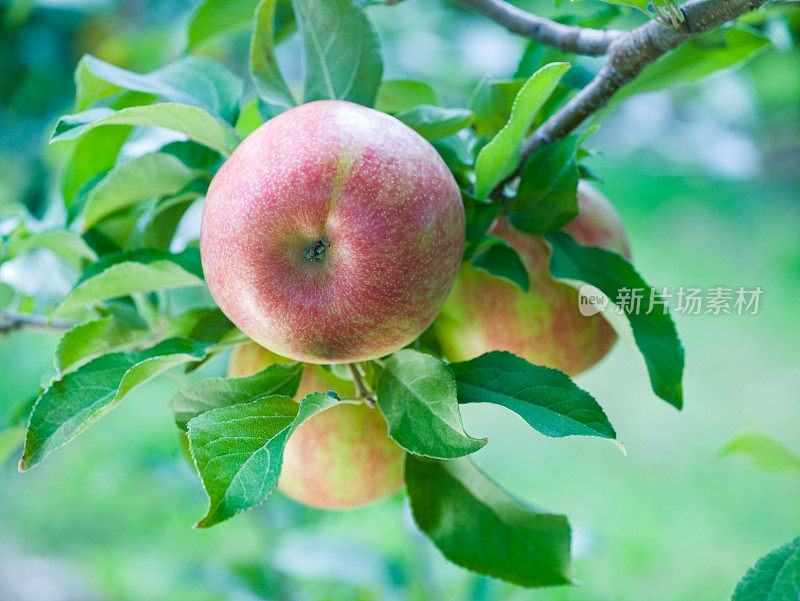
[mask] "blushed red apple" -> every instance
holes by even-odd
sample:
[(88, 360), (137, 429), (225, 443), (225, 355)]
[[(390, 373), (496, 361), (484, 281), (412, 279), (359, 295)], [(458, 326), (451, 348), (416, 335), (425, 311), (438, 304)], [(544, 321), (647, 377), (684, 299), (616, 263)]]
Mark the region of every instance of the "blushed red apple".
[[(522, 232), (513, 228), (507, 219), (499, 218), (491, 226), (490, 233), (506, 240), (518, 252), (531, 280), (527, 293), (516, 286), (477, 270), (466, 263), (461, 269), (455, 285), (442, 312), (433, 325), (444, 354), (452, 361), (466, 360), (492, 350), (508, 350), (533, 363), (557, 368), (571, 375), (584, 371), (606, 355), (616, 339), (615, 331), (600, 314), (587, 317), (578, 312), (578, 290), (553, 279), (549, 272), (550, 250), (542, 236)], [(628, 239), (618, 215), (606, 197), (591, 185), (581, 182), (578, 191), (579, 215), (563, 228), (580, 244), (600, 247), (630, 256)]]
[[(389, 438), (387, 425), (380, 411), (363, 403), (341, 403), (312, 417), (297, 428), (287, 441), (278, 487), (284, 494), (306, 505), (327, 509), (341, 509), (364, 505), (394, 493), (401, 488), (404, 451)], [(355, 396), (353, 382), (337, 378), (320, 366), (305, 364), (299, 389), (295, 398), (299, 400), (309, 393), (333, 390), (342, 397)], [(232, 354), (228, 372), (229, 377), (247, 376), (271, 364), (287, 361), (254, 343), (238, 345)]]
[(200, 243), (203, 270), (212, 295), (225, 314), (251, 339), (280, 355), (305, 362), (336, 363), (362, 361), (386, 355), (410, 343), (433, 321), (448, 295), (457, 274), (463, 250), (465, 219), (459, 189), (442, 159), (428, 142), (394, 117), (345, 101), (318, 101), (296, 107), (266, 122), (241, 143), (213, 178), (205, 202)]

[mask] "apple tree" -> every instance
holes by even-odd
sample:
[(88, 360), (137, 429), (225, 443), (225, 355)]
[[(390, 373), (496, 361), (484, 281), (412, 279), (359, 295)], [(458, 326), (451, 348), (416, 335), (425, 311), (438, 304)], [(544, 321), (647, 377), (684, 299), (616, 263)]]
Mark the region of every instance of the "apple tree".
[[(564, 515), (535, 507), (503, 490), (468, 458), (491, 441), (465, 431), (459, 406), (487, 402), (517, 414), (539, 435), (617, 437), (599, 401), (570, 378), (603, 358), (618, 335), (640, 354), (655, 396), (681, 410), (684, 351), (668, 311), (622, 311), (622, 291), (636, 289), (657, 300), (658, 294), (634, 268), (624, 229), (610, 203), (591, 186), (597, 175), (585, 167), (599, 110), (613, 99), (668, 87), (739, 63), (765, 47), (762, 0), (613, 0), (647, 14), (640, 26), (630, 30), (601, 29), (604, 23), (543, 19), (502, 0), (453, 0), (454, 6), (480, 14), (530, 41), (514, 80), (483, 79), (463, 107), (442, 106), (429, 82), (384, 79), (381, 43), (369, 11), (391, 9), (398, 0), (202, 0), (189, 21), (184, 56), (148, 74), (133, 73), (87, 55), (75, 67), (75, 110), (57, 120), (50, 142), (66, 150), (60, 175), (63, 227), (42, 232), (23, 218), (3, 239), (1, 261), (44, 247), (72, 265), (78, 274), (71, 290), (45, 311), (32, 313), (23, 301), (0, 315), (0, 332), (35, 326), (64, 330), (53, 359), (57, 373), (19, 413), (14, 432), (23, 448), (19, 470), (31, 469), (98, 420), (137, 387), (172, 370), (199, 371), (218, 354), (231, 353), (228, 376), (198, 379), (167, 400), (210, 504), (196, 527), (211, 527), (265, 501), (276, 488), (304, 503), (325, 509), (357, 506), (403, 489), (417, 525), (447, 559), (468, 569), (529, 587), (572, 583), (569, 522)], [(245, 27), (251, 31), (246, 80), (198, 51), (206, 41)], [(302, 46), (303, 89), (288, 85), (274, 49), (292, 35)], [(587, 285), (606, 311), (581, 315), (577, 289)], [(571, 66), (578, 54), (604, 58), (591, 77), (577, 76)], [(186, 237), (187, 217), (205, 202), (203, 224)], [(194, 290), (202, 301), (187, 303), (185, 290)], [(796, 555), (797, 541), (775, 553)]]

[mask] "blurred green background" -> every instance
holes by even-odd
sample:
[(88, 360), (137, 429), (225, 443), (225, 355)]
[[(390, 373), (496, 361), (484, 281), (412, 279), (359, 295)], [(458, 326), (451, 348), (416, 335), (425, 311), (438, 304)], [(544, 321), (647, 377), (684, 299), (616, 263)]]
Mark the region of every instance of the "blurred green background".
[[(762, 472), (741, 457), (717, 458), (718, 450), (739, 431), (763, 430), (800, 452), (800, 53), (797, 48), (798, 10), (789, 8), (789, 19), (774, 19), (767, 28), (774, 45), (740, 70), (721, 72), (696, 84), (634, 98), (601, 115), (602, 128), (591, 139), (600, 156), (589, 161), (629, 229), (637, 268), (655, 287), (760, 287), (764, 290), (757, 316), (675, 315), (686, 348), (685, 409), (679, 413), (654, 397), (636, 356), (621, 343), (600, 365), (577, 380), (603, 404), (628, 454), (600, 439), (545, 439), (499, 407), (464, 406), (467, 431), (492, 440), (475, 458), (510, 491), (540, 506), (568, 514), (573, 525), (578, 587), (528, 591), (468, 573), (447, 563), (414, 529), (407, 507), (399, 497), (359, 510), (332, 514), (304, 508), (275, 493), (265, 505), (205, 532), (190, 529), (206, 506), (202, 488), (182, 456), (167, 402), (185, 375), (163, 378), (142, 388), (79, 439), (29, 473), (16, 473), (16, 452), (0, 466), (0, 601), (283, 599), (523, 599), (597, 601), (706, 601), (729, 598), (737, 580), (759, 556), (800, 534), (800, 479)], [(84, 52), (135, 71), (149, 71), (178, 56), (184, 45), (184, 26), (193, 6), (189, 0), (0, 1), (0, 218), (23, 205), (37, 218), (51, 219), (59, 152), (45, 145), (55, 117), (71, 110), (74, 66)], [(385, 46), (387, 78), (416, 77), (433, 84), (447, 103), (464, 106), (469, 89), (484, 75), (511, 77), (526, 44), (494, 24), (435, 0), (409, 0), (397, 7), (371, 7)], [(25, 331), (0, 339), (0, 423), (51, 374), (55, 334)], [(68, 287), (73, 274), (45, 251), (26, 262), (0, 265), (0, 281), (26, 292), (41, 308)], [(248, 37), (244, 32), (203, 49), (242, 74)], [(595, 1), (556, 6), (546, 0), (521, 4), (542, 14), (617, 14), (617, 10)], [(280, 47), (279, 59), (289, 79), (299, 81), (299, 50), (292, 40)], [(199, 376), (217, 375), (225, 368), (223, 357), (208, 365)], [(619, 12), (614, 26), (633, 26), (641, 17)]]

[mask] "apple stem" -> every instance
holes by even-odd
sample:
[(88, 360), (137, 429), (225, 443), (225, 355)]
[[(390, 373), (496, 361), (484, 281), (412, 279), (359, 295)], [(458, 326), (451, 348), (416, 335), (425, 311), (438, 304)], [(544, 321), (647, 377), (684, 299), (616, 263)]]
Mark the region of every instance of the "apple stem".
[(355, 363), (349, 363), (348, 367), (351, 373), (358, 397), (362, 399), (369, 407), (374, 408), (376, 404), (376, 396), (367, 388)]

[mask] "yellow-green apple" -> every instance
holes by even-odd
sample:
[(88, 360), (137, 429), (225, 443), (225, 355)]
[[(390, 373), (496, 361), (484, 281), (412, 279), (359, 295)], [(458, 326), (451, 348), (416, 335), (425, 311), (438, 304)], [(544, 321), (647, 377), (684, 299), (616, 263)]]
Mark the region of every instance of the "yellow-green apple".
[(344, 101), (318, 101), (296, 107), (266, 122), (241, 143), (214, 177), (205, 200), (200, 242), (203, 270), (212, 295), (225, 314), (255, 342), (283, 356), (310, 363), (347, 363), (387, 355), (413, 341), (432, 321), (441, 308), (457, 275), (463, 249), (465, 218), (458, 186), (435, 148), (405, 124), (381, 112)]
[[(440, 315), (434, 323), (434, 330), (444, 353), (451, 361), (463, 361), (492, 350), (509, 350), (535, 364), (554, 367), (572, 375), (582, 372), (605, 356), (617, 337), (609, 323), (599, 314), (586, 317), (579, 312), (578, 292), (569, 285), (554, 280), (549, 272), (550, 250), (543, 237), (516, 230), (503, 216), (492, 224), (489, 233), (504, 239), (517, 251), (529, 275), (530, 285), (527, 292), (508, 282), (491, 276), (467, 264), (463, 265), (453, 289)], [(606, 197), (591, 185), (581, 182), (578, 189), (579, 215), (563, 228), (580, 244), (605, 248), (630, 257), (628, 239), (618, 215)]]
[[(388, 426), (377, 408), (369, 408), (366, 404), (344, 402), (312, 417), (300, 425), (287, 441), (278, 487), (284, 494), (306, 505), (327, 509), (339, 509), (360, 506), (392, 494), (401, 488), (404, 452), (388, 436)], [(228, 376), (235, 377), (250, 375), (272, 363), (287, 362), (285, 358), (276, 355), (254, 343), (246, 343), (234, 348), (229, 365)], [(338, 378), (319, 365), (305, 365), (299, 389), (295, 398), (299, 400), (309, 393), (333, 390), (343, 397), (355, 396), (353, 382)]]

